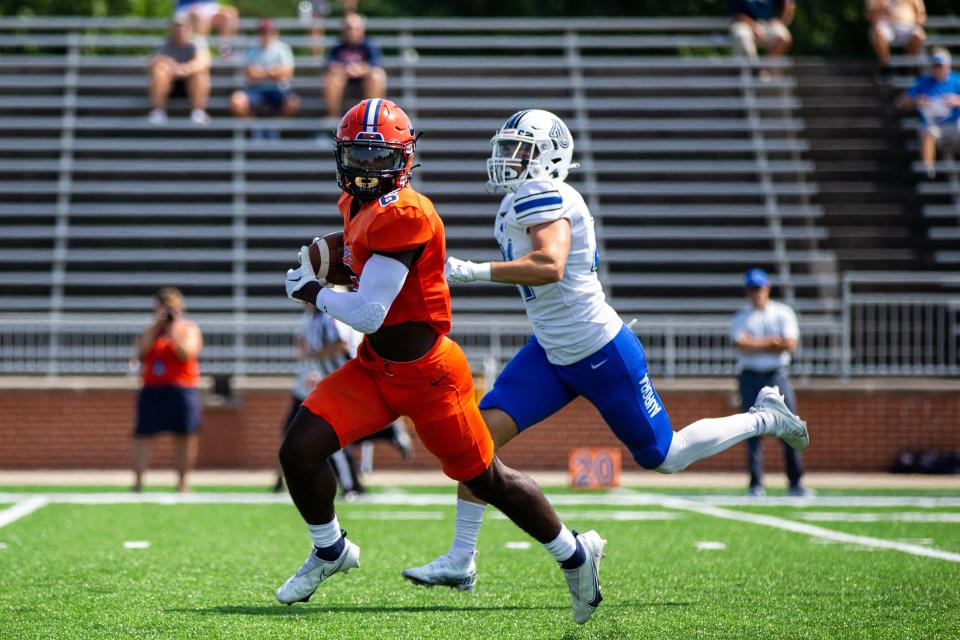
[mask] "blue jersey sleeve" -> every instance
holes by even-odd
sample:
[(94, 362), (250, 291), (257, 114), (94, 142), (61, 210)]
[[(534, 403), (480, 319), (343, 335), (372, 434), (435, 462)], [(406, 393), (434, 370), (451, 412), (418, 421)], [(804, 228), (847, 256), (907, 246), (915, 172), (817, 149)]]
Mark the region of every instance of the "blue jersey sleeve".
[(365, 47), (367, 51), (367, 62), (370, 66), (377, 67), (383, 67), (382, 53), (378, 45), (373, 40), (367, 39), (365, 42)]
[(563, 198), (557, 184), (550, 181), (538, 180), (524, 183), (517, 191), (512, 204), (517, 222), (525, 228), (557, 220), (566, 216)]

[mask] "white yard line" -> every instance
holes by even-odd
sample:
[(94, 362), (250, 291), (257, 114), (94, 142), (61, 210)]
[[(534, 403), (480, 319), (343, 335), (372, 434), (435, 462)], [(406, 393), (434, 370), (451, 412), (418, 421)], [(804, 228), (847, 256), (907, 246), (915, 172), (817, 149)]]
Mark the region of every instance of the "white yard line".
[(868, 523), (879, 522), (941, 523), (960, 523), (960, 512), (814, 512), (799, 512), (794, 516), (802, 520), (816, 522), (864, 522)]
[(21, 497), (16, 500), (3, 500), (3, 502), (16, 502), (13, 506), (7, 508), (0, 512), (0, 527), (3, 527), (22, 518), (47, 505), (50, 501), (44, 496), (35, 496)]
[(782, 518), (726, 509), (677, 498), (668, 498), (663, 501), (663, 506), (689, 511), (718, 518), (738, 521), (770, 527), (832, 541), (893, 550), (915, 555), (955, 562), (960, 562), (960, 553), (956, 553), (898, 541), (850, 534)]
[[(939, 497), (859, 497), (853, 496), (746, 500), (728, 496), (714, 496), (683, 497), (623, 490), (602, 495), (584, 495), (570, 494), (547, 496), (555, 506), (655, 506), (776, 528), (831, 541), (899, 551), (910, 554), (960, 563), (960, 554), (900, 541), (849, 534), (783, 518), (721, 508), (723, 504), (761, 506), (847, 506), (922, 507), (927, 508), (960, 506), (960, 499)], [(12, 506), (0, 512), (0, 528), (52, 503), (97, 505), (118, 504), (149, 504), (172, 505), (195, 504), (287, 504), (291, 501), (287, 495), (228, 493), (163, 494), (89, 493), (55, 493), (42, 495), (32, 494), (0, 494), (0, 502), (15, 502)], [(438, 506), (453, 506), (456, 494), (409, 494), (398, 491), (364, 496), (351, 505)], [(593, 511), (590, 515), (612, 519), (634, 519), (622, 512)], [(416, 518), (426, 518), (427, 514), (418, 511)], [(652, 518), (652, 512), (646, 512), (641, 518)]]

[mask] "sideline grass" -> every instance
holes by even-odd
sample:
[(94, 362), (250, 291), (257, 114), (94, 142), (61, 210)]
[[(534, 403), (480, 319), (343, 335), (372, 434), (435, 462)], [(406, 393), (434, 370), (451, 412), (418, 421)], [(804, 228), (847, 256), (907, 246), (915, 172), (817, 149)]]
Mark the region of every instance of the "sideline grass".
[[(417, 638), (587, 639), (592, 638), (953, 638), (960, 627), (958, 564), (889, 551), (864, 552), (839, 544), (819, 544), (802, 535), (680, 511), (675, 519), (626, 522), (601, 517), (610, 507), (563, 505), (570, 527), (595, 528), (610, 541), (603, 565), (604, 602), (592, 621), (580, 628), (570, 620), (569, 601), (562, 577), (548, 556), (534, 543), (529, 550), (506, 549), (506, 542), (528, 539), (509, 522), (488, 516), (481, 535), (478, 591), (471, 596), (446, 589), (419, 589), (400, 580), (400, 569), (429, 560), (448, 545), (454, 509), (443, 506), (390, 506), (353, 503), (338, 506), (341, 522), (362, 549), (361, 569), (323, 584), (311, 603), (287, 608), (274, 602), (272, 590), (303, 561), (309, 545), (296, 511), (288, 505), (50, 505), (0, 530), (0, 577), (0, 638), (279, 638), (314, 637), (346, 639)], [(934, 536), (928, 523), (816, 523), (829, 528), (888, 538), (931, 537), (946, 549), (954, 545), (960, 525), (938, 525)], [(758, 507), (747, 510), (796, 519), (798, 507)], [(723, 542), (723, 551), (697, 551), (699, 541)], [(149, 540), (148, 549), (124, 549), (127, 540)], [(670, 511), (649, 506), (637, 511)]]

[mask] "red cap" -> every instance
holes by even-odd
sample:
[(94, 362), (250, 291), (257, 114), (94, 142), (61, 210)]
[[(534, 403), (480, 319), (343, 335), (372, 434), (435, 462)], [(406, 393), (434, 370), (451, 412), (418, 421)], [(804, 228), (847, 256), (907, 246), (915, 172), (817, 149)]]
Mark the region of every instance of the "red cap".
[(260, 32), (272, 32), (277, 31), (277, 27), (275, 22), (272, 19), (266, 18), (259, 20), (257, 31)]

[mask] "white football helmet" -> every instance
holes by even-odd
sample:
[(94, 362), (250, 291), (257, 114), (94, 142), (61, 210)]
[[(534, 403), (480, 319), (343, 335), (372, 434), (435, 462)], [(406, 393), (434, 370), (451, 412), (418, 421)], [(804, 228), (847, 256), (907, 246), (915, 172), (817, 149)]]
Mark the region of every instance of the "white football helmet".
[(488, 186), (505, 191), (515, 191), (523, 182), (533, 179), (565, 179), (570, 169), (579, 166), (572, 163), (573, 139), (567, 126), (559, 117), (547, 111), (537, 109), (521, 110), (511, 116), (491, 139), (492, 155), (487, 161)]

